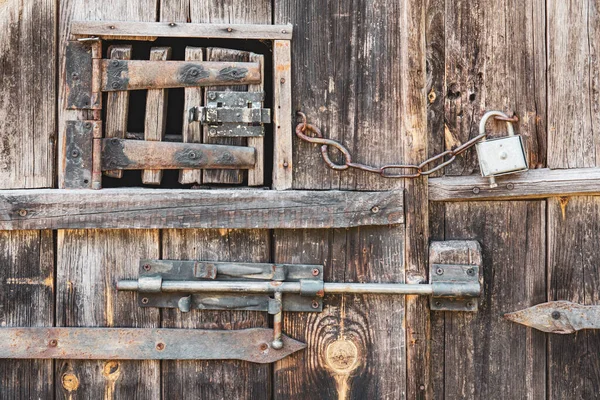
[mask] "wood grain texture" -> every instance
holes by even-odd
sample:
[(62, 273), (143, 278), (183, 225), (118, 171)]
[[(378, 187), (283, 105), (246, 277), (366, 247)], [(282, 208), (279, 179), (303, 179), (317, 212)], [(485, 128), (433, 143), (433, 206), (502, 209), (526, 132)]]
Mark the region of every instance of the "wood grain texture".
[[(258, 365), (240, 361), (166, 361), (162, 364), (163, 398), (191, 398), (214, 399), (230, 398), (241, 399), (268, 399), (271, 380), (270, 368), (266, 365)], [(162, 258), (167, 259), (186, 259), (249, 262), (269, 262), (271, 249), (269, 231), (265, 230), (240, 231), (236, 230), (164, 230), (162, 238)], [(162, 314), (162, 328), (236, 329), (268, 326), (267, 314), (262, 312), (242, 311), (205, 311), (193, 310), (186, 314), (174, 309), (163, 309)]]
[[(248, 177), (248, 186), (261, 186), (264, 184), (265, 154), (264, 141), (264, 137), (257, 137), (253, 138), (251, 137), (246, 139), (249, 147), (253, 147), (255, 151), (256, 160), (254, 168), (250, 169), (247, 173)], [(249, 53), (249, 61), (258, 63), (260, 67), (260, 75), (262, 78), (261, 82), (257, 84), (248, 85), (248, 92), (264, 92), (264, 79), (266, 78), (264, 74), (264, 66), (265, 62), (264, 55), (261, 54)]]
[(548, 167), (553, 168), (571, 168), (600, 166), (600, 63), (598, 41), (600, 34), (600, 4), (594, 0), (577, 0), (568, 2), (558, 1), (547, 1), (548, 73)]
[(435, 372), (434, 391), (437, 398), (456, 398), (473, 399), (496, 398), (546, 398), (546, 341), (543, 333), (504, 321), (503, 314), (545, 301), (546, 294), (545, 261), (545, 202), (519, 202), (451, 203), (445, 205), (445, 225), (443, 231), (435, 228), (434, 240), (451, 240), (466, 239), (479, 241), (483, 251), (482, 273), (484, 286), (478, 313), (432, 313), (432, 341), (444, 343), (443, 354), (440, 346), (435, 345), (435, 357), (444, 358), (444, 364), (434, 364), (434, 368), (443, 370)]
[(131, 189), (75, 190), (55, 190), (51, 189), (3, 191), (0, 195), (0, 229), (112, 228), (116, 229), (139, 228), (242, 228), (249, 229), (264, 228), (268, 229), (277, 228), (297, 229), (308, 228), (335, 228), (365, 225), (378, 225), (389, 226), (403, 223), (404, 219), (401, 191), (378, 192), (308, 191), (222, 190)]
[[(600, 273), (599, 268), (600, 256), (597, 239), (600, 232), (600, 198), (587, 196), (567, 197), (548, 200), (548, 301), (567, 300), (586, 305), (600, 305)], [(572, 398), (595, 398), (600, 392), (600, 365), (597, 358), (600, 353), (600, 333), (596, 330), (579, 332), (573, 335), (548, 335), (549, 356), (548, 361), (549, 399)]]
[(543, 168), (528, 171), (519, 174), (496, 177), (498, 187), (490, 188), (488, 179), (477, 175), (463, 176), (449, 176), (429, 179), (429, 201), (502, 200), (539, 199), (562, 196), (572, 196), (586, 194), (600, 194), (600, 168), (578, 168), (555, 170)]
[[(104, 125), (105, 129), (104, 137), (109, 138), (124, 138), (127, 131), (127, 124), (129, 104), (129, 91), (119, 91), (117, 92), (111, 92), (107, 94), (106, 109), (106, 116)], [(112, 59), (121, 59), (126, 60), (131, 59), (132, 48), (131, 44), (126, 46), (111, 46), (108, 50), (108, 56)], [(104, 175), (115, 178), (122, 178), (122, 170), (111, 170), (109, 171), (104, 171)]]
[[(445, 53), (446, 65), (445, 127), (444, 131), (446, 150), (455, 147), (477, 135), (480, 117), (488, 110), (499, 110), (510, 114), (514, 112), (520, 119), (515, 128), (524, 137), (530, 168), (544, 167), (546, 160), (546, 105), (545, 2), (541, 0), (516, 1), (512, 0), (493, 1), (485, 0), (468, 1), (454, 0), (446, 3), (446, 19), (445, 23), (446, 43)], [(470, 151), (445, 170), (447, 175), (469, 175), (479, 169), (475, 151)], [(504, 124), (489, 122), (488, 131), (498, 135), (504, 135)]]
[[(194, 107), (203, 105), (203, 101), (202, 88), (198, 87), (184, 88), (184, 104), (182, 138), (184, 143), (202, 143), (202, 130), (199, 122), (190, 122), (189, 117), (188, 110)], [(189, 169), (180, 170), (179, 179), (179, 183), (186, 184), (195, 183), (202, 184), (202, 171)], [(187, 46), (185, 50), (185, 59), (189, 61), (203, 61), (203, 48)], [(163, 14), (168, 15), (166, 11), (163, 11)], [(173, 17), (178, 16), (174, 12)]]
[[(225, 362), (164, 362), (162, 366), (163, 398), (191, 398), (214, 399), (230, 398), (241, 399), (268, 399), (271, 395), (272, 378), (271, 367), (238, 361)], [(271, 262), (271, 236), (268, 230), (251, 229), (242, 231), (234, 230), (163, 230), (163, 258), (187, 259), (226, 260), (244, 262)], [(189, 2), (189, 21), (193, 23), (256, 24), (270, 24), (272, 21), (271, 0), (252, 0), (241, 2), (234, 0), (211, 0), (201, 2), (193, 1)], [(249, 327), (266, 327), (269, 323), (266, 313), (245, 311), (221, 312), (207, 312), (193, 311), (188, 314), (182, 314), (172, 310), (163, 310), (162, 327), (175, 327), (237, 329)], [(172, 16), (161, 12), (161, 21), (168, 21)], [(181, 18), (180, 12), (174, 12), (172, 18)], [(218, 182), (227, 183), (224, 178), (216, 176)], [(208, 181), (206, 171), (203, 176), (204, 184)], [(208, 51), (206, 59), (210, 60), (210, 55)]]
[[(109, 231), (105, 230), (58, 230), (57, 277), (57, 326), (70, 327), (124, 326), (154, 328), (160, 325), (158, 309), (146, 309), (138, 307), (133, 293), (117, 292), (115, 282), (125, 277), (136, 277), (139, 269), (139, 259), (159, 257), (159, 236), (157, 230), (132, 231), (128, 230)], [(160, 392), (159, 361), (71, 361), (57, 362), (56, 391), (59, 397), (70, 398), (72, 390), (69, 385), (64, 385), (64, 375), (74, 376), (78, 382), (77, 395), (95, 398), (104, 396), (113, 397), (134, 397), (157, 398)]]
[(9, 0), (1, 5), (3, 25), (0, 29), (0, 80), (2, 87), (0, 98), (0, 188), (52, 187), (54, 183), (54, 158), (56, 119), (56, 43), (55, 39), (57, 2), (51, 1), (25, 1)]
[[(328, 295), (324, 300), (325, 306), (322, 313), (284, 313), (283, 329), (286, 334), (308, 344), (306, 349), (276, 363), (274, 382), (274, 399), (329, 399), (404, 398), (405, 379), (404, 320), (404, 300), (402, 296), (363, 295)], [(324, 282), (403, 282), (403, 270), (397, 266), (403, 263), (404, 230), (400, 229), (389, 230), (373, 227), (364, 227), (347, 230), (319, 230), (275, 231), (275, 262), (324, 264)]]
[[(168, 95), (168, 90), (164, 89), (149, 89), (147, 92), (145, 113), (144, 136), (144, 141), (162, 141), (165, 134), (167, 113)], [(162, 178), (162, 170), (159, 169), (153, 170), (146, 169), (142, 171), (142, 183), (149, 184), (160, 185)], [(165, 61), (171, 58), (171, 47), (153, 47), (150, 51), (150, 61)]]
[(273, 165), (272, 188), (276, 190), (286, 190), (293, 188), (293, 154), (292, 138), (293, 133), (291, 109), (292, 98), (291, 89), (292, 80), (291, 75), (292, 64), (291, 55), (291, 41), (276, 40), (273, 44), (273, 61), (274, 66), (273, 75), (274, 100), (273, 107), (273, 130), (274, 134), (273, 141)]
[[(2, 231), (0, 235), (0, 288), (0, 324), (4, 327), (13, 327), (32, 326), (36, 327), (52, 326), (54, 321), (54, 274), (53, 235), (51, 231), (26, 231), (10, 232)], [(50, 360), (0, 360), (0, 392), (4, 398), (26, 399), (33, 398), (51, 398), (53, 394), (53, 366)]]

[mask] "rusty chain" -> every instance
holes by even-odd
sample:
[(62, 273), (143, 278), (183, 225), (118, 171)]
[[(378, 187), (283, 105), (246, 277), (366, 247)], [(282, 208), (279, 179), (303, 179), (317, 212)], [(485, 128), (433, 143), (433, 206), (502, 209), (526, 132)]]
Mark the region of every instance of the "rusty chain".
[[(428, 175), (445, 167), (455, 161), (456, 157), (464, 152), (486, 137), (487, 133), (480, 134), (454, 149), (445, 151), (430, 158), (419, 164), (390, 164), (379, 167), (374, 167), (363, 164), (353, 162), (349, 150), (340, 143), (331, 139), (324, 138), (319, 128), (311, 124), (307, 123), (307, 116), (302, 112), (298, 111), (297, 115), (301, 117), (302, 121), (296, 127), (296, 135), (301, 139), (310, 143), (321, 144), (321, 153), (324, 160), (329, 168), (340, 171), (352, 168), (373, 173), (377, 173), (385, 178), (418, 178), (419, 176)], [(333, 147), (343, 154), (345, 160), (344, 164), (337, 164), (332, 161), (329, 155), (329, 146)], [(499, 116), (494, 116), (497, 120), (514, 122), (518, 121), (518, 117), (515, 116), (507, 118)], [(434, 167), (424, 170), (427, 166), (439, 160), (443, 161)], [(399, 170), (412, 170), (412, 173), (398, 172), (392, 172), (394, 169)], [(307, 131), (311, 132), (316, 136), (310, 136), (305, 133)]]

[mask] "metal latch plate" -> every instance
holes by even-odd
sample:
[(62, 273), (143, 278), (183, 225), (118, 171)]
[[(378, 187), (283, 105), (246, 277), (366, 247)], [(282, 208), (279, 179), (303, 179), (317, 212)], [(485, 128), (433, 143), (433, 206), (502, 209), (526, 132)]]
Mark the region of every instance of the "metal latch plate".
[(510, 136), (491, 139), (477, 143), (476, 147), (477, 155), (479, 160), (482, 177), (495, 176), (524, 171), (528, 169), (522, 138), (518, 135)]
[(205, 107), (196, 107), (190, 110), (190, 121), (198, 121), (204, 125), (208, 125), (208, 132), (209, 136), (218, 137), (259, 137), (264, 136), (264, 123), (271, 123), (271, 118), (270, 109), (262, 108), (265, 92), (245, 92), (207, 91), (207, 102)]
[(475, 265), (443, 264), (432, 264), (430, 267), (430, 282), (434, 287), (434, 293), (431, 298), (430, 310), (435, 311), (463, 311), (474, 312), (478, 310), (478, 301), (476, 297), (466, 296), (463, 298), (459, 296), (455, 297), (447, 297), (440, 295), (436, 295), (436, 292), (443, 292), (444, 285), (451, 285), (456, 288), (459, 285), (463, 285), (467, 288), (473, 285), (481, 285), (479, 266)]
[[(268, 294), (222, 293), (198, 293), (188, 294), (180, 292), (152, 292), (151, 284), (153, 280), (148, 278), (162, 278), (162, 282), (175, 281), (204, 281), (208, 280), (225, 281), (283, 281), (288, 282), (311, 281), (322, 282), (323, 272), (323, 265), (286, 264), (276, 265), (268, 263), (263, 264), (201, 261), (154, 260), (141, 260), (139, 269), (140, 285), (144, 282), (149, 282), (149, 286), (145, 288), (140, 287), (139, 306), (144, 307), (178, 308), (182, 311), (188, 311), (193, 309), (206, 310), (237, 310), (268, 311), (271, 298)], [(283, 311), (300, 312), (321, 312), (323, 305), (323, 299), (319, 296), (303, 296), (299, 294), (287, 293), (282, 296), (282, 303)]]

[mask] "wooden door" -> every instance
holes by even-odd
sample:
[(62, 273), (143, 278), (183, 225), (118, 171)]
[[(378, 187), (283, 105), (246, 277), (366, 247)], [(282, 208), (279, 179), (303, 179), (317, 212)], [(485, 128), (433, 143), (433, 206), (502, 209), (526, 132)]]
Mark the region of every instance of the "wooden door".
[[(327, 295), (323, 313), (285, 313), (285, 334), (307, 344), (307, 348), (269, 366), (237, 361), (0, 360), (1, 398), (58, 398), (347, 399), (522, 399), (600, 398), (600, 334), (592, 329), (567, 336), (545, 333), (506, 321), (502, 315), (551, 300), (568, 300), (583, 304), (600, 304), (597, 233), (600, 229), (598, 172), (599, 58), (600, 23), (598, 1), (386, 0), (326, 1), (259, 0), (233, 1), (112, 0), (103, 2), (10, 0), (0, 5), (2, 56), (0, 101), (0, 199), (6, 205), (13, 189), (57, 188), (58, 138), (71, 114), (64, 110), (64, 50), (72, 20), (216, 23), (293, 24), (292, 59), (292, 109), (304, 111), (325, 136), (344, 143), (357, 161), (376, 166), (392, 163), (417, 163), (477, 136), (477, 124), (486, 110), (497, 109), (520, 117), (515, 130), (525, 138), (530, 172), (500, 179), (500, 186), (492, 191), (479, 175), (475, 151), (468, 151), (442, 173), (416, 179), (394, 180), (359, 171), (332, 171), (324, 165), (318, 147), (293, 139), (292, 189), (316, 191), (402, 191), (404, 198), (404, 224), (330, 229), (109, 229), (7, 230), (0, 232), (0, 326), (156, 327), (230, 329), (270, 325), (265, 313), (242, 311), (180, 313), (138, 307), (133, 295), (115, 294), (114, 281), (135, 276), (139, 258), (161, 258), (323, 264), (326, 282), (393, 282), (422, 283), (428, 281), (428, 251), (431, 240), (478, 240), (483, 250), (483, 293), (477, 313), (430, 312), (426, 296)], [(501, 135), (502, 125), (491, 124), (490, 131)]]

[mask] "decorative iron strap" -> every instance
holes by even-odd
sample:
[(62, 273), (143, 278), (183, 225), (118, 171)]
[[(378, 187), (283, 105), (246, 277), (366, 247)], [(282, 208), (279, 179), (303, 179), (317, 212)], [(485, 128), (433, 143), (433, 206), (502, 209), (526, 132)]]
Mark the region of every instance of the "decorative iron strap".
[[(340, 143), (334, 140), (324, 138), (319, 128), (311, 124), (307, 123), (307, 116), (302, 112), (298, 111), (297, 113), (303, 120), (296, 126), (296, 135), (301, 139), (310, 143), (321, 144), (321, 151), (323, 159), (329, 168), (340, 171), (352, 168), (378, 174), (385, 178), (416, 178), (423, 175), (428, 175), (445, 167), (455, 161), (456, 157), (464, 152), (486, 137), (487, 133), (481, 134), (452, 150), (448, 150), (432, 157), (419, 164), (390, 164), (379, 167), (375, 167), (359, 163), (353, 162), (349, 150)], [(344, 164), (337, 164), (332, 161), (329, 155), (329, 145), (340, 151), (344, 157)], [(517, 122), (519, 118), (515, 116), (508, 118), (499, 116), (495, 116), (494, 119), (504, 121)], [(432, 167), (429, 165), (440, 161), (438, 165)], [(315, 136), (309, 136), (305, 132), (312, 132)], [(399, 170), (405, 172), (394, 172), (394, 170)], [(409, 174), (405, 171), (415, 171)]]

